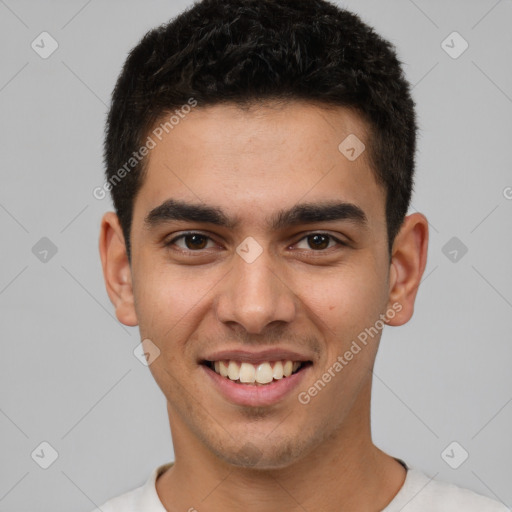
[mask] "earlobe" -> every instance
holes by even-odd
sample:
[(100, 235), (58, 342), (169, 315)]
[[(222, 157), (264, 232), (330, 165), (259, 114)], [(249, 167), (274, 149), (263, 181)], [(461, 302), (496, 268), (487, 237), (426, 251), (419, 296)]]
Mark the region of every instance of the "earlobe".
[(138, 325), (134, 304), (131, 269), (130, 265), (126, 252), (126, 248), (123, 233), (117, 215), (113, 212), (107, 212), (102, 219), (99, 242), (99, 248), (106, 288), (108, 294), (111, 301), (114, 306), (118, 320), (125, 325), (130, 326), (134, 326)]
[[(403, 325), (413, 316), (415, 300), (426, 264), (428, 247), (428, 220), (420, 213), (415, 213), (406, 217), (393, 245), (389, 276), (390, 285), (388, 307), (392, 309), (394, 304), (395, 315), (387, 321), (388, 325)], [(401, 307), (396, 306), (398, 303)]]

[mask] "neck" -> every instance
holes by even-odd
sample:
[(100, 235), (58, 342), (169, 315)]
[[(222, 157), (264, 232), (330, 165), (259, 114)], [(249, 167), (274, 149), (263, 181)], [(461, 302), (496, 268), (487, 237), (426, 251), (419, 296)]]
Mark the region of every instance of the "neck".
[(330, 438), (324, 440), (301, 459), (283, 468), (265, 469), (242, 468), (228, 464), (218, 458), (197, 439), (175, 415), (172, 419), (171, 427), (175, 449), (175, 464), (157, 479), (156, 488), (160, 499), (168, 511), (181, 510), (212, 512), (239, 510), (258, 512), (320, 510), (327, 512), (381, 511), (386, 507), (403, 485), (406, 473), (402, 465), (376, 447), (371, 440), (369, 409), (370, 387), (361, 393), (347, 420)]

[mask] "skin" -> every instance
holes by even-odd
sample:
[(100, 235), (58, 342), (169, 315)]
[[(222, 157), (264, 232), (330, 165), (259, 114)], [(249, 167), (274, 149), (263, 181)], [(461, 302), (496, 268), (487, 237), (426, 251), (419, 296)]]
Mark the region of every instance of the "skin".
[[(106, 286), (120, 323), (140, 327), (141, 339), (149, 338), (161, 351), (149, 368), (166, 398), (176, 463), (156, 480), (157, 493), (167, 510), (227, 511), (381, 511), (394, 497), (405, 481), (405, 468), (371, 442), (370, 407), (372, 373), (381, 331), (305, 406), (294, 391), (279, 403), (266, 407), (239, 406), (229, 402), (212, 387), (197, 360), (208, 351), (239, 347), (251, 350), (280, 346), (307, 354), (313, 362), (298, 391), (308, 390), (349, 348), (353, 340), (398, 303), (402, 308), (386, 324), (400, 326), (412, 317), (417, 290), (427, 261), (428, 222), (420, 212), (406, 217), (389, 256), (385, 214), (385, 190), (378, 184), (364, 154), (350, 162), (337, 148), (349, 133), (368, 143), (366, 126), (356, 113), (341, 107), (329, 108), (299, 101), (285, 104), (261, 103), (246, 110), (228, 104), (194, 109), (150, 153), (145, 180), (135, 199), (131, 235), (132, 261), (128, 261), (122, 231), (115, 213), (106, 213), (101, 224), (100, 250)], [(365, 227), (351, 220), (323, 221), (272, 231), (266, 223), (268, 216), (298, 204), (341, 200), (358, 205), (368, 217)], [(175, 221), (149, 226), (143, 221), (150, 211), (170, 198), (214, 206), (241, 222), (233, 230), (203, 222)], [(246, 237), (254, 237), (264, 252), (250, 265), (235, 252)], [(211, 237), (195, 245), (183, 238), (170, 247), (164, 244), (189, 229)], [(306, 235), (325, 233), (347, 243), (343, 246), (328, 238), (320, 249)]]

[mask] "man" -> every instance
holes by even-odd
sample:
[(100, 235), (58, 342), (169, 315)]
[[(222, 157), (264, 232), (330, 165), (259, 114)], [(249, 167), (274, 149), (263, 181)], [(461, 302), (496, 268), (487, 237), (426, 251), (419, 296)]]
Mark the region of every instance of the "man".
[(322, 0), (202, 0), (169, 24), (150, 31), (130, 53), (114, 90), (105, 143), (107, 182), (117, 211), (105, 214), (101, 227), (100, 250), (107, 290), (122, 324), (138, 327), (149, 368), (166, 398), (176, 461), (156, 468), (144, 486), (103, 504), (102, 512), (229, 511), (387, 511), (505, 511), (502, 505), (470, 491), (435, 481), (377, 448), (371, 440), (370, 409), (372, 370), (384, 325), (400, 326), (410, 320), (427, 256), (428, 222), (420, 212), (406, 216), (412, 191), (416, 134), (414, 103), (393, 47), (354, 15)]

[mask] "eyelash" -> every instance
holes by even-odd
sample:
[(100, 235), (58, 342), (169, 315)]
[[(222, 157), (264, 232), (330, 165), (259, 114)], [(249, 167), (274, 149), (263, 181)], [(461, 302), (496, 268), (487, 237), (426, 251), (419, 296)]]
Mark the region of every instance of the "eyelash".
[[(171, 246), (175, 244), (176, 241), (189, 236), (198, 235), (212, 241), (214, 240), (211, 237), (203, 233), (199, 232), (192, 231), (190, 232), (183, 233), (175, 237), (169, 241), (165, 243), (165, 246), (171, 248)], [(332, 235), (331, 234), (319, 231), (320, 232), (312, 232), (305, 235), (292, 245), (297, 244), (303, 240), (315, 235), (321, 235), (327, 237), (331, 240), (335, 242), (340, 246), (347, 246), (348, 244), (340, 240)], [(190, 255), (194, 253), (200, 254), (207, 249), (192, 250), (188, 249), (179, 248), (178, 251), (179, 252)], [(321, 253), (333, 248), (334, 247), (327, 247), (329, 248), (316, 250), (312, 249), (298, 249), (298, 251), (303, 251), (315, 253)]]

